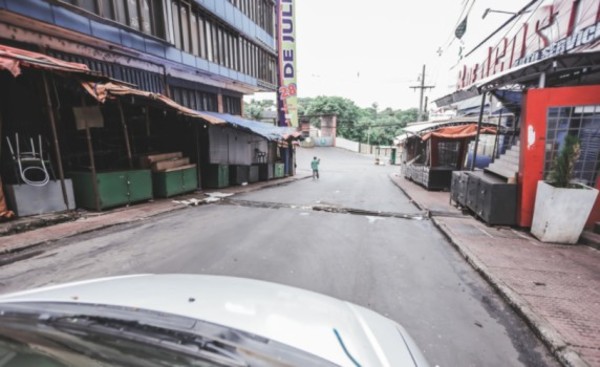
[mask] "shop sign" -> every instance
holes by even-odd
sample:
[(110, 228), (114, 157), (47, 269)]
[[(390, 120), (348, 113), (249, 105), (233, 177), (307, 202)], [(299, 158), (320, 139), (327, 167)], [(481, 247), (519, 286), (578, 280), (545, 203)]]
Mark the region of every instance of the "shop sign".
[(555, 0), (550, 4), (540, 6), (532, 13), (524, 13), (527, 20), (517, 27), (513, 27), (516, 31), (509, 36), (504, 37), (493, 47), (488, 47), (486, 51), (486, 57), (483, 62), (463, 65), (459, 72), (457, 87), (462, 90), (480, 80), (515, 67), (539, 61), (559, 55), (569, 53), (575, 53), (594, 44), (600, 37), (600, 0), (582, 0), (578, 1), (566, 0)]
[(296, 66), (297, 62), (295, 31), (295, 7), (294, 0), (278, 0), (278, 50), (279, 54), (278, 97), (278, 125), (285, 126), (298, 127), (298, 122), (297, 78), (297, 70)]
[(570, 52), (579, 47), (587, 45), (599, 39), (600, 37), (600, 23), (597, 23), (577, 32), (577, 33), (562, 39), (541, 50), (538, 50), (522, 58), (515, 61), (515, 66), (518, 66), (531, 63)]

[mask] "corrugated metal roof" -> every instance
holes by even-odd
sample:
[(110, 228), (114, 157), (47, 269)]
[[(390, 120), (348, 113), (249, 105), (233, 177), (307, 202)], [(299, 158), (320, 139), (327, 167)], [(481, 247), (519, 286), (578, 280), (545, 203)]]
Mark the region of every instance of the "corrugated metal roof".
[(291, 137), (295, 138), (300, 136), (300, 134), (295, 128), (274, 126), (272, 124), (246, 119), (240, 116), (206, 111), (202, 111), (202, 113), (225, 120), (227, 124), (249, 131), (266, 139), (272, 141), (277, 141), (286, 140)]
[(395, 138), (394, 141), (397, 145), (402, 143), (406, 140), (411, 136), (422, 136), (428, 132), (436, 130), (444, 127), (451, 126), (465, 125), (479, 122), (478, 121), (478, 116), (476, 117), (462, 117), (445, 120), (430, 122), (421, 122), (410, 124), (403, 129), (403, 133)]

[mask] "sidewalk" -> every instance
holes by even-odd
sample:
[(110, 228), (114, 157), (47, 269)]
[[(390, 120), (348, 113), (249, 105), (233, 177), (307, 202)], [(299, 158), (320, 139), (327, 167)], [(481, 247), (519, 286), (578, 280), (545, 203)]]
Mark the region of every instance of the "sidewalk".
[(463, 256), (508, 302), (530, 325), (564, 366), (600, 366), (600, 255), (600, 251), (587, 246), (556, 245), (539, 242), (527, 232), (507, 227), (491, 227), (469, 215), (461, 215), (459, 210), (449, 203), (449, 192), (430, 192), (395, 173), (389, 177), (420, 209), (429, 211), (432, 220)]
[[(294, 176), (255, 183), (244, 186), (237, 186), (216, 190), (208, 190), (176, 197), (156, 200), (102, 212), (85, 212), (73, 214), (72, 219), (66, 218), (64, 213), (52, 216), (47, 215), (37, 219), (33, 218), (20, 219), (21, 223), (13, 222), (0, 223), (0, 233), (11, 233), (11, 228), (5, 228), (12, 226), (26, 226), (32, 223), (59, 218), (62, 222), (58, 224), (52, 224), (39, 228), (10, 235), (0, 236), (0, 255), (17, 252), (76, 235), (93, 231), (117, 225), (139, 221), (157, 215), (187, 208), (190, 206), (181, 202), (187, 201), (199, 203), (196, 205), (203, 205), (199, 201), (208, 197), (207, 195), (213, 193), (236, 194), (249, 192), (269, 187), (281, 185), (309, 177), (311, 176), (301, 173)], [(40, 226), (39, 222), (35, 225)]]

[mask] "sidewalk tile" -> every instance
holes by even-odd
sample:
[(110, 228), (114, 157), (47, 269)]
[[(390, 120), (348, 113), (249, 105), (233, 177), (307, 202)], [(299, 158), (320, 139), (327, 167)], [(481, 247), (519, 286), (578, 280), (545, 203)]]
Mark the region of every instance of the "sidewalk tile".
[[(533, 321), (531, 326), (547, 330), (554, 330), (563, 340), (546, 341), (555, 344), (551, 348), (564, 357), (575, 351), (590, 366), (600, 366), (600, 273), (598, 266), (600, 262), (600, 251), (587, 246), (550, 244), (540, 242), (528, 233), (522, 230), (505, 227), (491, 227), (471, 216), (438, 216), (433, 219), (465, 256), (476, 258), (471, 263), (480, 270), (486, 273), (487, 278), (500, 289), (507, 286), (511, 291), (507, 295), (515, 307), (528, 307), (535, 315), (535, 320), (543, 320), (540, 326)], [(390, 178), (412, 199), (425, 208), (432, 207), (442, 207), (447, 205), (450, 193), (430, 193), (420, 187), (396, 176)], [(569, 346), (566, 348), (557, 348), (565, 343)]]

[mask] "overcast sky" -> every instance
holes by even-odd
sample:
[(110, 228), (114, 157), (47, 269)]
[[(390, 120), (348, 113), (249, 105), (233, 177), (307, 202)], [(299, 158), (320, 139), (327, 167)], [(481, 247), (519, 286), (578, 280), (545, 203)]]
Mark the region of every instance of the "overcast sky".
[[(464, 16), (460, 17), (461, 13), (470, 9), (467, 30), (463, 40), (467, 52), (511, 16), (492, 12), (484, 19), (481, 19), (486, 8), (510, 11), (517, 11), (526, 4), (527, 0), (425, 0), (416, 1), (382, 0), (357, 1), (339, 0), (296, 0), (296, 11), (298, 91), (300, 97), (314, 97), (320, 95), (347, 97), (362, 107), (367, 107), (376, 101), (381, 109), (388, 107), (405, 109), (419, 106), (419, 92), (408, 87), (420, 84), (416, 77), (421, 73), (423, 64), (427, 65), (426, 84), (436, 86), (428, 93), (430, 101), (451, 92), (456, 82), (458, 68), (451, 69), (458, 61), (458, 47), (461, 43), (453, 37), (455, 27)], [(443, 52), (441, 57), (437, 52), (440, 47)]]

